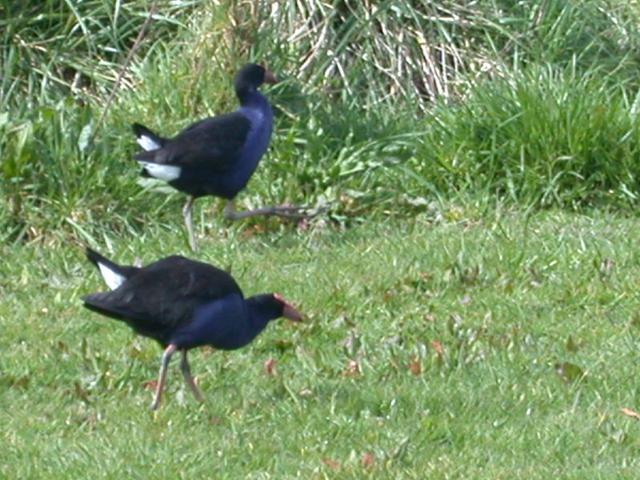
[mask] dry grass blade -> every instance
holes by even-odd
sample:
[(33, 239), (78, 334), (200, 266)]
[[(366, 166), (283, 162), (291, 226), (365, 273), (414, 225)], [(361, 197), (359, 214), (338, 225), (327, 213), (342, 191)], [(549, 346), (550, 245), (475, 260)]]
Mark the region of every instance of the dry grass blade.
[(92, 143), (93, 139), (97, 133), (114, 99), (126, 71), (134, 55), (140, 46), (157, 10), (157, 1), (154, 1), (150, 8), (149, 12), (141, 28), (120, 69), (117, 77), (110, 94), (106, 101), (105, 106), (97, 122), (89, 143)]

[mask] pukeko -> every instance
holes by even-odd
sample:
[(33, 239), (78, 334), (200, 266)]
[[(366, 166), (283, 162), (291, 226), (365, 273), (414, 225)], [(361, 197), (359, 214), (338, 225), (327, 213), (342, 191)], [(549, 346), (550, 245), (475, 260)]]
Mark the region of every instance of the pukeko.
[(138, 143), (145, 151), (134, 156), (143, 168), (143, 175), (163, 180), (176, 189), (189, 195), (183, 211), (191, 248), (195, 251), (196, 247), (192, 224), (192, 206), (195, 199), (202, 196), (211, 195), (227, 199), (224, 214), (226, 218), (234, 220), (256, 215), (274, 215), (298, 218), (304, 216), (296, 213), (303, 209), (294, 207), (268, 207), (240, 212), (235, 210), (233, 200), (246, 185), (268, 147), (273, 129), (273, 112), (267, 99), (257, 89), (264, 83), (276, 83), (276, 78), (272, 72), (257, 64), (247, 64), (235, 76), (235, 90), (241, 106), (234, 112), (201, 120), (189, 126), (172, 139), (161, 137), (142, 125), (136, 123), (132, 125)]
[(86, 254), (88, 259), (97, 266), (110, 291), (83, 296), (84, 306), (103, 315), (125, 322), (139, 334), (156, 340), (164, 347), (164, 351), (155, 395), (151, 408), (156, 409), (160, 404), (169, 362), (175, 351), (182, 351), (181, 370), (185, 380), (198, 401), (203, 401), (203, 396), (193, 379), (187, 357), (188, 349), (209, 344), (216, 349), (231, 350), (247, 345), (264, 329), (269, 321), (281, 317), (296, 321), (302, 321), (302, 315), (278, 294), (273, 293), (257, 295), (246, 298), (231, 275), (213, 266), (179, 256), (170, 256), (143, 267), (119, 265), (88, 248)]

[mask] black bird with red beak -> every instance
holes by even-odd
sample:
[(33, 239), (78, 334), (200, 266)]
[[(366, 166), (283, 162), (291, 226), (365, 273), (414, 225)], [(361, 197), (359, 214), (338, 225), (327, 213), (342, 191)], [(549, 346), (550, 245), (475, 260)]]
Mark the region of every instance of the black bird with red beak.
[(185, 380), (198, 401), (203, 401), (204, 397), (192, 377), (187, 357), (188, 349), (206, 345), (223, 350), (234, 350), (249, 344), (266, 326), (271, 320), (284, 317), (296, 322), (302, 320), (302, 315), (279, 294), (269, 293), (245, 298), (235, 280), (227, 273), (213, 266), (179, 256), (170, 256), (144, 267), (118, 265), (92, 250), (87, 249), (87, 258), (97, 266), (111, 291), (83, 296), (85, 307), (109, 317), (125, 322), (139, 334), (156, 340), (163, 346), (164, 350), (155, 396), (152, 405), (153, 410), (158, 408), (166, 381), (167, 369), (172, 356), (177, 350), (182, 354), (181, 370)]
[(209, 195), (224, 198), (227, 202), (224, 212), (226, 218), (234, 220), (256, 215), (274, 215), (297, 218), (300, 208), (283, 206), (265, 207), (253, 210), (239, 212), (235, 210), (233, 200), (240, 191), (244, 189), (269, 145), (273, 130), (274, 116), (268, 99), (257, 90), (264, 83), (277, 83), (275, 75), (261, 65), (247, 64), (237, 74), (235, 80), (235, 90), (241, 106), (234, 112), (201, 120), (189, 126), (172, 139), (164, 138), (138, 123), (132, 125), (138, 143), (145, 151), (134, 156), (143, 168), (142, 175), (163, 180), (176, 189), (189, 195), (183, 211), (191, 248), (195, 251), (196, 245), (192, 222), (192, 205), (196, 198)]

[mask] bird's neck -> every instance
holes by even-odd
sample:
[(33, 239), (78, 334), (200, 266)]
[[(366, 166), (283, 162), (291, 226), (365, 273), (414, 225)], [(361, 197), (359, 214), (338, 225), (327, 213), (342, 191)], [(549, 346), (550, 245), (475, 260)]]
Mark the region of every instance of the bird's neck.
[(249, 88), (245, 89), (240, 89), (236, 91), (239, 100), (242, 107), (249, 108), (253, 108), (262, 109), (269, 108), (269, 103), (265, 96), (263, 95), (257, 90), (253, 88)]
[(251, 297), (246, 300), (247, 307), (248, 321), (247, 323), (248, 329), (247, 333), (253, 338), (259, 334), (267, 325), (270, 321), (280, 316), (280, 314), (269, 309), (265, 309), (264, 305), (258, 302), (256, 297)]
[(273, 318), (271, 318), (263, 312), (258, 311), (254, 309), (249, 308), (249, 313), (248, 324), (250, 332), (256, 332), (252, 335), (254, 336), (258, 335), (267, 325)]

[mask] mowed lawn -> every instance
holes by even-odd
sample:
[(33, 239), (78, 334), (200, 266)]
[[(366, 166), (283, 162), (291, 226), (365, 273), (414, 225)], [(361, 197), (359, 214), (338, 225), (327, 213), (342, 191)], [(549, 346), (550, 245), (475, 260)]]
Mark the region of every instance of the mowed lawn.
[(401, 220), (371, 220), (346, 229), (320, 225), (301, 230), (276, 225), (264, 232), (246, 225), (218, 226), (200, 239), (201, 253), (189, 254), (178, 220), (174, 231), (154, 226), (138, 239), (110, 238), (114, 251), (105, 243), (92, 245), (118, 262), (150, 261), (176, 252), (229, 268), (247, 294), (276, 290), (296, 303), (308, 317), (304, 325), (275, 321), (251, 346), (235, 352), (193, 351), (191, 364), (208, 401), (198, 406), (182, 381), (177, 360), (171, 365), (167, 395), (158, 413), (149, 411), (161, 350), (153, 341), (137, 337), (124, 325), (83, 309), (80, 296), (105, 287), (77, 244), (3, 246), (0, 268), (0, 442), (0, 478), (214, 478), (218, 479), (355, 478), (636, 478), (640, 469), (640, 412), (639, 353), (640, 220), (602, 213), (575, 215), (561, 212), (482, 214), (451, 208), (440, 215)]

